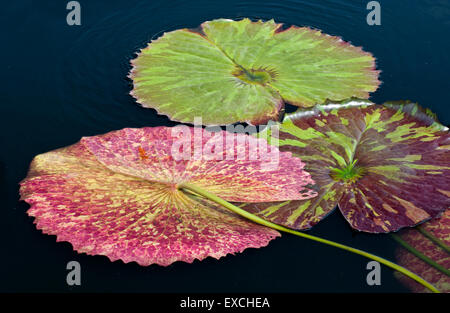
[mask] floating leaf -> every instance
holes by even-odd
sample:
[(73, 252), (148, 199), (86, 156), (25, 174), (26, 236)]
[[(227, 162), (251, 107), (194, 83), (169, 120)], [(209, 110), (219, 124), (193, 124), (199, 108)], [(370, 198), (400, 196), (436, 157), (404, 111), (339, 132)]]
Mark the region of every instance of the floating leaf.
[[(309, 110), (301, 110), (287, 117), (279, 127), (279, 146), (281, 151), (290, 151), (307, 163), (306, 170), (310, 172), (320, 189), (316, 198), (299, 201), (291, 201), (262, 204), (250, 204), (242, 207), (266, 219), (292, 228), (303, 229), (309, 228), (321, 220), (338, 205), (340, 210), (352, 227), (358, 230), (375, 233), (395, 231), (403, 227), (416, 225), (435, 216), (450, 206), (450, 138), (448, 129), (434, 120), (430, 114), (413, 103), (402, 105), (391, 103), (382, 106), (373, 104), (367, 101), (351, 101), (344, 103), (319, 106)], [(269, 138), (270, 130), (264, 134)]]
[[(277, 148), (267, 146), (266, 141), (242, 134), (232, 134), (224, 132), (212, 133), (201, 129), (185, 127), (162, 127), (135, 129), (126, 129), (92, 137), (85, 137), (77, 144), (36, 156), (31, 165), (27, 178), (21, 182), (20, 197), (31, 205), (28, 214), (34, 216), (37, 228), (48, 234), (56, 235), (58, 241), (69, 241), (79, 253), (107, 255), (111, 260), (135, 261), (141, 265), (157, 264), (168, 265), (176, 261), (190, 262), (210, 256), (218, 258), (229, 253), (239, 252), (249, 247), (262, 247), (279, 235), (277, 231), (249, 222), (213, 203), (178, 189), (178, 184), (191, 183), (231, 201), (268, 201), (305, 198), (316, 196), (313, 191), (304, 189), (305, 185), (313, 183), (309, 174), (303, 171), (304, 164), (289, 153), (279, 153)], [(275, 155), (284, 167), (279, 167)], [(268, 156), (261, 154), (267, 150)]]
[[(413, 271), (434, 285), (442, 292), (450, 293), (450, 277), (421, 260), (403, 248), (399, 246), (396, 255), (399, 264)], [(414, 248), (432, 259), (446, 269), (450, 269), (450, 257), (448, 253), (423, 235), (416, 229), (409, 229), (401, 232), (401, 238)], [(436, 218), (421, 225), (424, 229), (446, 245), (450, 247), (450, 210), (446, 210), (440, 218)], [(396, 276), (408, 287), (415, 292), (427, 292), (426, 288), (403, 275)]]
[(156, 109), (159, 113), (169, 116), (172, 120), (193, 123), (195, 117), (202, 117), (205, 125), (227, 124), (243, 121), (255, 124), (262, 124), (271, 119), (276, 121), (285, 101), (298, 106), (309, 107), (329, 99), (338, 101), (352, 97), (367, 98), (370, 92), (375, 91), (379, 84), (374, 58), (368, 53), (337, 38), (306, 27), (291, 27), (287, 29), (271, 20), (266, 22), (253, 22), (248, 19), (237, 21), (219, 19), (203, 23), (198, 30), (181, 29), (167, 33), (144, 48), (133, 61), (130, 76), (135, 86), (131, 93), (142, 106)]

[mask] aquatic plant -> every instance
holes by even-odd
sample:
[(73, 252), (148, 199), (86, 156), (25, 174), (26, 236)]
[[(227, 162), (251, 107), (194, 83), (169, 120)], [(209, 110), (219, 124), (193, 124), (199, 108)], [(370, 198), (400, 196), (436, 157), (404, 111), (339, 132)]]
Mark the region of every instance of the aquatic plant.
[[(21, 198), (31, 205), (28, 214), (34, 217), (37, 228), (48, 234), (57, 235), (57, 241), (69, 241), (79, 253), (106, 255), (111, 260), (135, 261), (141, 265), (159, 264), (168, 265), (176, 261), (190, 262), (210, 256), (218, 258), (229, 253), (239, 252), (249, 247), (262, 247), (279, 235), (278, 230), (340, 248), (378, 261), (399, 271), (435, 291), (434, 287), (413, 273), (389, 261), (366, 252), (290, 229), (267, 221), (228, 202), (259, 202), (307, 199), (314, 197), (318, 194), (308, 187), (313, 183), (310, 175), (303, 170), (304, 165), (300, 159), (292, 156), (290, 152), (280, 152), (276, 160), (268, 151), (278, 153), (278, 148), (268, 145), (264, 139), (257, 139), (247, 135), (219, 132), (220, 136), (215, 136), (198, 127), (202, 135), (201, 150), (214, 151), (213, 155), (220, 158), (211, 158), (210, 154), (196, 156), (197, 137), (184, 135), (166, 127), (138, 129), (126, 129), (92, 137), (85, 137), (77, 144), (36, 156), (32, 163), (27, 177), (21, 183)], [(264, 152), (265, 157), (254, 160), (254, 146)], [(231, 147), (225, 144), (229, 135), (237, 138)], [(185, 126), (184, 130), (190, 135), (196, 130)], [(239, 215), (250, 220), (254, 223), (241, 219)]]
[[(338, 205), (341, 212), (353, 228), (362, 231), (376, 233), (396, 231), (404, 227), (413, 226), (438, 215), (450, 206), (450, 170), (449, 163), (450, 137), (448, 128), (442, 125), (427, 111), (414, 103), (399, 103), (393, 102), (382, 105), (376, 105), (368, 101), (353, 100), (341, 103), (333, 103), (308, 109), (301, 109), (294, 113), (287, 115), (284, 121), (276, 126), (279, 133), (277, 144), (281, 151), (289, 151), (306, 162), (306, 168), (320, 188), (316, 198), (263, 204), (248, 204), (243, 208), (267, 220), (295, 229), (308, 229), (328, 215)], [(270, 140), (272, 128), (267, 128), (266, 132), (261, 134)]]
[(343, 41), (340, 37), (331, 36), (310, 28), (293, 26), (287, 29), (271, 20), (266, 22), (259, 21), (255, 22), (245, 19), (238, 21), (219, 19), (202, 23), (199, 29), (182, 29), (166, 33), (139, 52), (137, 58), (131, 61), (132, 67), (129, 77), (133, 80), (134, 88), (131, 93), (142, 106), (155, 109), (161, 114), (167, 115), (171, 120), (193, 123), (195, 117), (201, 116), (204, 125), (222, 125), (241, 121), (253, 124), (263, 124), (269, 120), (277, 120), (284, 107), (284, 102), (303, 107), (309, 107), (329, 99), (337, 101), (352, 97), (367, 98), (379, 85), (378, 76), (379, 72), (375, 69), (375, 60), (370, 53)]

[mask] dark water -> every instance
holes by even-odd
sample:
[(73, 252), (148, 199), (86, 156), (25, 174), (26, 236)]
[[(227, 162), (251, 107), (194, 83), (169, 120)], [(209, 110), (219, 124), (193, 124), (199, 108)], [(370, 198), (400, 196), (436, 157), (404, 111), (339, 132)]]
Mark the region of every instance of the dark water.
[[(367, 26), (366, 21), (366, 1), (236, 1), (232, 0), (222, 1), (94, 1), (80, 0), (82, 8), (82, 25), (69, 27), (66, 23), (66, 1), (16, 1), (12, 4), (3, 4), (0, 13), (2, 46), (0, 50), (1, 81), (0, 90), (1, 135), (0, 174), (1, 215), (0, 220), (2, 251), (0, 262), (1, 291), (87, 291), (194, 292), (198, 291), (221, 292), (242, 291), (265, 292), (403, 292), (408, 291), (396, 281), (391, 270), (382, 267), (382, 286), (371, 287), (366, 284), (366, 259), (340, 250), (287, 235), (258, 250), (250, 249), (241, 254), (189, 264), (178, 262), (166, 268), (155, 266), (144, 268), (135, 264), (111, 263), (106, 257), (79, 255), (72, 251), (70, 243), (55, 243), (55, 237), (41, 234), (26, 215), (27, 205), (18, 201), (18, 182), (25, 177), (29, 162), (37, 154), (74, 143), (83, 137), (126, 127), (137, 127), (175, 124), (150, 109), (140, 108), (128, 94), (132, 85), (126, 77), (134, 52), (164, 32), (184, 27), (195, 27), (204, 21), (222, 17), (234, 19), (243, 17), (271, 19), (288, 24), (312, 26), (363, 47), (377, 57), (383, 83), (371, 99), (377, 102), (399, 99), (411, 99), (434, 110), (445, 125), (450, 123), (450, 107), (448, 100), (450, 64), (449, 57), (450, 1), (380, 1), (382, 11), (381, 26)], [(310, 232), (393, 259), (395, 245), (389, 236), (360, 234), (352, 231), (339, 212), (335, 212)], [(82, 270), (82, 286), (69, 288), (65, 283), (66, 263), (72, 260), (80, 261)]]

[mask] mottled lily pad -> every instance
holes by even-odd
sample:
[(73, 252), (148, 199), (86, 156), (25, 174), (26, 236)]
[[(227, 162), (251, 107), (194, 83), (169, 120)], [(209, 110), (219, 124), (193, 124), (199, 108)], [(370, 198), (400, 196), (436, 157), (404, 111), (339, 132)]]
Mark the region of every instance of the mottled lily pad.
[[(402, 247), (399, 247), (396, 252), (396, 256), (399, 264), (416, 273), (437, 287), (441, 292), (450, 293), (450, 277), (431, 266), (415, 256)], [(416, 229), (408, 229), (400, 233), (401, 238), (413, 247), (445, 268), (450, 270), (450, 255), (440, 247), (427, 238)], [(446, 245), (450, 247), (450, 210), (446, 210), (440, 218), (436, 218), (421, 225), (424, 229)], [(422, 285), (401, 274), (396, 274), (402, 283), (415, 292), (428, 292), (429, 290)]]
[[(168, 265), (176, 261), (190, 262), (210, 256), (218, 258), (229, 253), (240, 252), (249, 247), (257, 248), (267, 245), (269, 241), (280, 235), (275, 230), (252, 223), (211, 202), (180, 190), (178, 186), (184, 183), (194, 184), (229, 201), (267, 201), (308, 198), (316, 195), (313, 191), (304, 189), (305, 185), (313, 183), (309, 174), (303, 170), (304, 164), (289, 153), (279, 153), (279, 161), (261, 155), (256, 159), (252, 149), (256, 146), (263, 151), (278, 153), (277, 148), (267, 146), (266, 141), (242, 134), (231, 134), (223, 132), (211, 133), (200, 128), (190, 128), (185, 126), (183, 131), (174, 132), (174, 128), (162, 127), (135, 129), (125, 129), (98, 136), (82, 138), (80, 143), (36, 156), (32, 162), (27, 178), (21, 181), (20, 197), (32, 206), (27, 213), (35, 218), (36, 227), (45, 233), (57, 236), (57, 241), (69, 241), (77, 252), (95, 255), (105, 255), (112, 260), (134, 261), (142, 265), (156, 264)], [(231, 146), (224, 143), (231, 137), (231, 142)]]
[[(308, 165), (304, 168), (310, 172), (319, 189), (318, 197), (301, 201), (292, 201), (245, 205), (243, 208), (273, 222), (297, 229), (308, 229), (328, 215), (337, 205), (348, 222), (357, 230), (374, 233), (395, 231), (403, 227), (416, 225), (437, 215), (450, 206), (450, 138), (448, 129), (436, 121), (430, 113), (413, 103), (388, 103), (384, 105), (376, 105), (366, 101), (355, 101), (338, 104), (332, 104), (301, 110), (286, 117), (285, 121), (276, 127), (279, 131), (279, 145), (280, 151), (288, 151), (301, 158)], [(265, 131), (264, 135), (268, 137), (269, 131)]]
[(262, 124), (269, 120), (276, 120), (284, 107), (284, 102), (303, 107), (310, 107), (329, 99), (338, 101), (352, 97), (367, 98), (379, 85), (378, 76), (379, 72), (375, 70), (375, 61), (372, 55), (340, 39), (306, 27), (291, 27), (287, 29), (271, 20), (266, 22), (253, 22), (248, 19), (237, 21), (219, 19), (203, 23), (197, 30), (182, 29), (166, 33), (143, 49), (132, 62), (132, 69), (129, 76), (133, 80), (134, 88), (131, 93), (143, 107), (153, 108), (175, 121), (193, 123), (195, 117), (202, 117), (204, 125), (220, 125), (238, 122), (248, 122), (252, 124)]

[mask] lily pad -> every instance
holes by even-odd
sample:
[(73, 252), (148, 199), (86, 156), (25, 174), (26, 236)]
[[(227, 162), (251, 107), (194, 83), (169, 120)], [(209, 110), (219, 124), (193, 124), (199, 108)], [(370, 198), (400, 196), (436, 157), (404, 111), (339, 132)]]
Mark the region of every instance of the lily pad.
[[(261, 204), (249, 204), (242, 207), (247, 210), (275, 223), (298, 229), (308, 229), (328, 215), (337, 205), (348, 222), (357, 230), (374, 233), (395, 231), (403, 227), (413, 226), (434, 217), (450, 206), (450, 138), (448, 129), (436, 121), (430, 113), (413, 103), (388, 103), (384, 105), (376, 105), (368, 101), (353, 100), (344, 103), (332, 104), (301, 110), (286, 117), (283, 123), (275, 127), (279, 130), (279, 147), (281, 151), (288, 151), (301, 158), (308, 165), (304, 168), (310, 173), (320, 189), (316, 198), (299, 201), (290, 201)], [(270, 128), (262, 134), (269, 138)]]
[[(178, 185), (189, 182), (230, 201), (270, 201), (307, 198), (315, 196), (314, 192), (303, 187), (313, 183), (309, 174), (303, 170), (304, 164), (289, 153), (279, 153), (277, 148), (267, 146), (266, 141), (242, 134), (233, 134), (222, 132), (211, 133), (201, 128), (162, 127), (119, 130), (102, 135), (82, 138), (80, 142), (70, 146), (36, 156), (32, 162), (27, 178), (21, 181), (20, 197), (32, 206), (27, 213), (35, 218), (36, 227), (45, 233), (57, 236), (57, 241), (69, 241), (77, 252), (95, 255), (104, 255), (113, 260), (134, 261), (142, 265), (158, 264), (166, 266), (176, 261), (190, 262), (210, 256), (218, 258), (229, 253), (240, 252), (249, 247), (257, 248), (267, 245), (269, 241), (280, 235), (275, 230), (252, 223), (207, 200), (179, 189)], [(280, 167), (275, 158), (267, 158), (257, 150), (258, 159), (252, 151), (256, 145), (260, 149), (278, 155)], [(198, 155), (198, 147), (204, 154)], [(230, 138), (232, 144), (225, 145)]]
[[(407, 250), (400, 246), (395, 254), (399, 264), (413, 271), (437, 287), (441, 292), (450, 293), (450, 277), (434, 268), (407, 251)], [(416, 249), (447, 269), (450, 269), (450, 255), (440, 247), (425, 237), (416, 229), (408, 229), (400, 233), (401, 238)], [(450, 210), (446, 210), (441, 217), (432, 220), (421, 225), (421, 227), (448, 246), (450, 246)], [(414, 292), (427, 292), (428, 290), (418, 283), (403, 275), (397, 275), (400, 281)]]
[(129, 77), (133, 80), (134, 88), (131, 93), (143, 107), (153, 108), (175, 121), (193, 123), (195, 117), (203, 117), (203, 125), (220, 125), (238, 122), (247, 122), (253, 124), (263, 124), (269, 120), (277, 120), (285, 101), (296, 106), (309, 107), (329, 99), (337, 101), (353, 97), (368, 98), (370, 92), (375, 91), (379, 84), (374, 57), (361, 49), (343, 41), (339, 37), (331, 36), (310, 28), (293, 26), (287, 29), (271, 20), (266, 22), (252, 22), (248, 18), (238, 21), (221, 19), (205, 22), (196, 30), (182, 29), (166, 33), (139, 52), (137, 58), (131, 61), (132, 67)]

